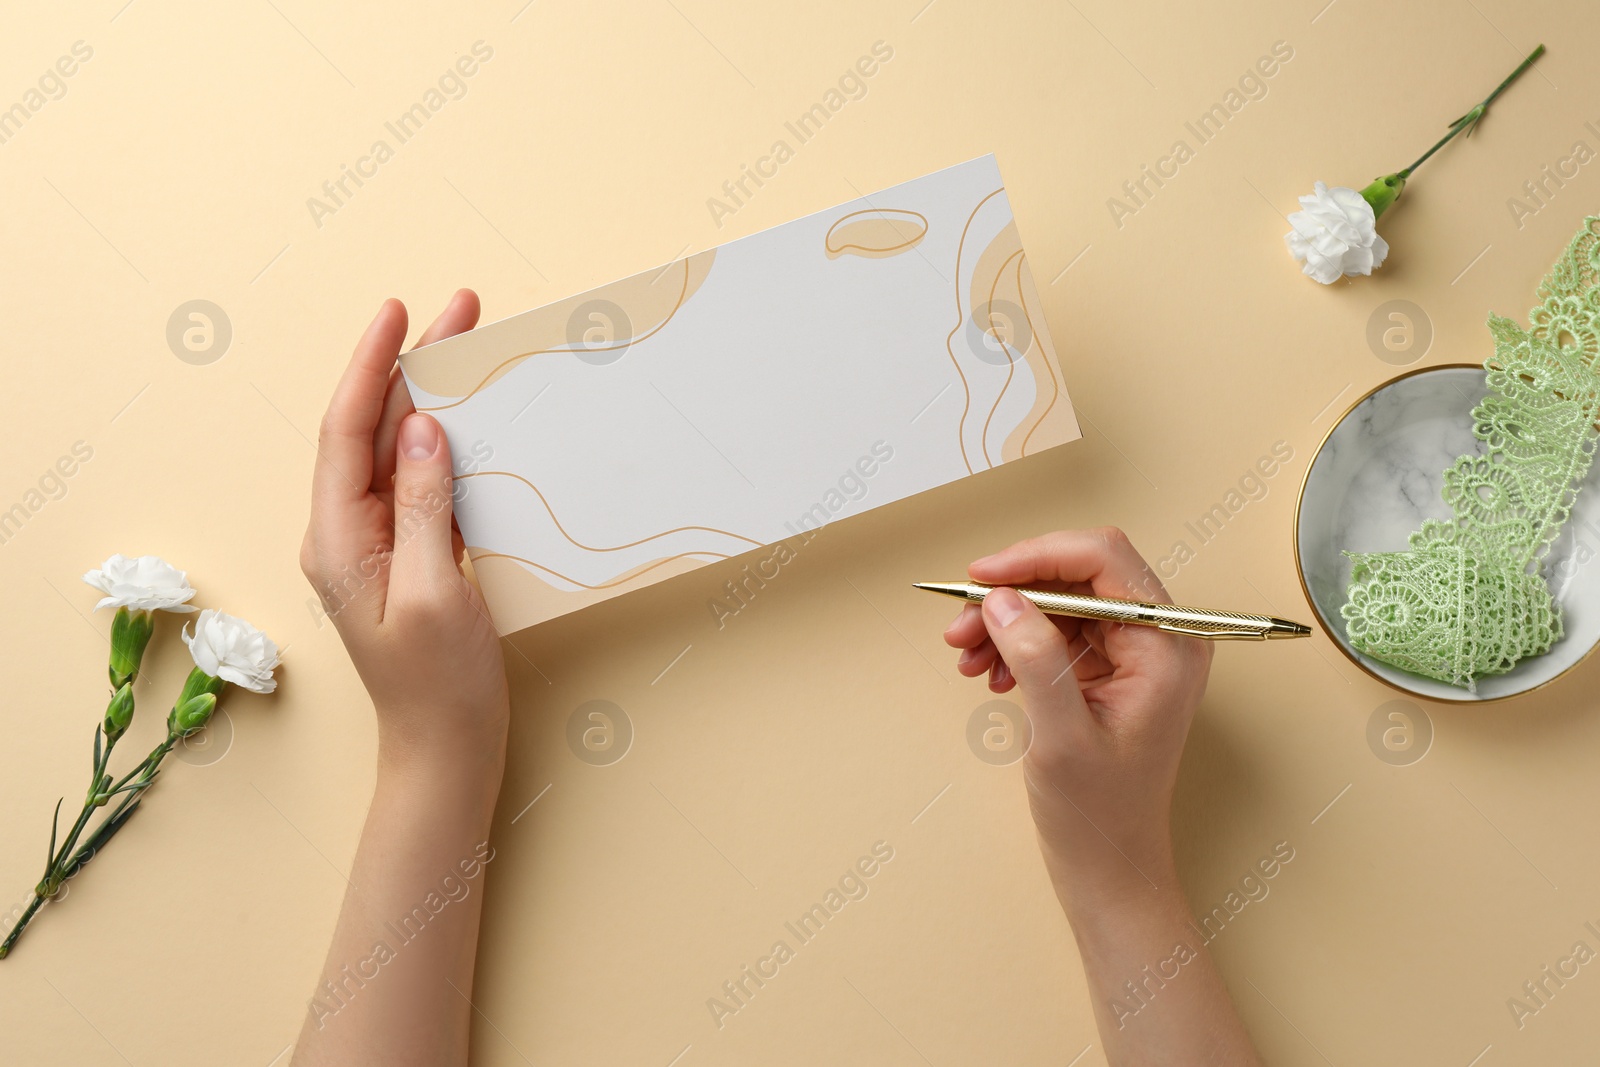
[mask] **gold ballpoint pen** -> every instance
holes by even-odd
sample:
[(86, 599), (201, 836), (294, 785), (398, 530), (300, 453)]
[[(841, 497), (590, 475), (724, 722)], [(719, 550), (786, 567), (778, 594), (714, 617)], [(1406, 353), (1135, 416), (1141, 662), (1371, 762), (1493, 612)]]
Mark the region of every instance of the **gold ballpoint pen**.
[[(1146, 626), (1204, 639), (1250, 639), (1257, 640), (1304, 637), (1311, 634), (1311, 628), (1300, 623), (1269, 616), (1021, 588), (1015, 588), (1016, 592), (1045, 613)], [(913, 583), (916, 588), (947, 595), (970, 603), (981, 603), (993, 586), (968, 581)]]

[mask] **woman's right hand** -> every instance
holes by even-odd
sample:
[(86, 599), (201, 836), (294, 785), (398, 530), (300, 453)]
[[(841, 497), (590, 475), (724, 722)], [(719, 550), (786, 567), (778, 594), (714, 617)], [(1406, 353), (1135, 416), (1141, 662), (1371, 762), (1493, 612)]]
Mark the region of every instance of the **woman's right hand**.
[(1212, 654), (1211, 642), (1146, 627), (1045, 615), (1013, 591), (1018, 586), (1171, 604), (1165, 589), (1119, 529), (1104, 528), (1090, 531), (1062, 531), (1027, 540), (970, 564), (970, 578), (996, 587), (980, 606), (968, 605), (949, 628), (945, 640), (963, 650), (958, 669), (970, 677), (989, 672), (993, 692), (1019, 691), (1033, 734), (1022, 764), (1044, 859), (1075, 936), (1107, 1060), (1114, 1067), (1154, 1063), (1254, 1067), (1260, 1062), (1194, 922), (1176, 872), (1171, 843), (1170, 810), (1178, 767), (1191, 720), (1205, 690)]
[(969, 677), (989, 672), (993, 692), (1018, 691), (1033, 731), (1023, 770), (1046, 861), (1068, 913), (1116, 894), (1176, 886), (1170, 839), (1170, 807), (1180, 758), (1191, 721), (1205, 688), (1212, 656), (1212, 643), (1147, 627), (1044, 614), (1012, 590), (1023, 587), (1168, 603), (1172, 599), (1121, 530), (1109, 528), (1055, 532), (1020, 542), (970, 564), (970, 579), (997, 587), (981, 605), (967, 605), (945, 633), (947, 643), (963, 650), (957, 669)]

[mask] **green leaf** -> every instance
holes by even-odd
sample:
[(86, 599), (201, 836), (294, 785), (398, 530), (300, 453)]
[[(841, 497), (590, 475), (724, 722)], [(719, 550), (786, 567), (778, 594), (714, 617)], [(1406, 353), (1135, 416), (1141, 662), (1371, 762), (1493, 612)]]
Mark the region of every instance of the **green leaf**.
[(118, 811), (113, 817), (100, 827), (74, 858), (63, 873), (63, 880), (73, 876), (96, 855), (127, 822), (140, 807), (141, 801), (135, 799), (130, 805)]
[(59, 799), (53, 814), (52, 829), (46, 868), (47, 873), (54, 864), (57, 840), (60, 809), (65, 797)]

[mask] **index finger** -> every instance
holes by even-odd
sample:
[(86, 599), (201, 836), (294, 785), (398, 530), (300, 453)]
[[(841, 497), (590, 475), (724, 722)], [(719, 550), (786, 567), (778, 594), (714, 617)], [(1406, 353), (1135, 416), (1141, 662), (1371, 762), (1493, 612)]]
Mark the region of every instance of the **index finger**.
[(316, 499), (342, 501), (360, 498), (367, 493), (373, 477), (373, 437), (382, 413), (391, 373), (405, 336), (407, 324), (406, 309), (401, 302), (392, 298), (386, 300), (358, 343), (324, 415), (319, 433), (313, 491)]
[(1063, 530), (1022, 541), (968, 566), (971, 579), (990, 585), (1018, 586), (1034, 582), (1087, 582), (1096, 596), (1173, 603), (1162, 583), (1119, 528), (1104, 527), (1092, 530)]

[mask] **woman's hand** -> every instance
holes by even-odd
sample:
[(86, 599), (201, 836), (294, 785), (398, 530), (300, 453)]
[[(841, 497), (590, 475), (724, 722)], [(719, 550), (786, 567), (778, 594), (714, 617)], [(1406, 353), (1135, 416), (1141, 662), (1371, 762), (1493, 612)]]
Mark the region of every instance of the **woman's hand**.
[[(486, 865), (493, 859), (490, 831), (505, 760), (510, 708), (501, 645), (478, 592), (459, 569), (463, 546), (452, 520), (452, 464), (449, 444), (433, 418), (415, 412), (395, 365), (408, 327), (405, 307), (389, 299), (365, 332), (321, 423), (311, 518), (300, 562), (332, 618), (375, 705), (379, 729), (378, 774), (345, 900), (294, 1057), (294, 1067), (382, 1063), (387, 1067), (463, 1065), (468, 1062), (472, 989)], [(374, 945), (390, 946), (395, 931), (389, 921), (444, 890), (450, 907), (434, 914), (423, 935), (375, 961)], [(461, 289), (418, 343), (423, 344), (473, 328), (480, 310), (476, 294)]]
[[(380, 762), (411, 767), (461, 755), (469, 759), (502, 752), (510, 716), (501, 645), (479, 592), (460, 570), (463, 545), (452, 518), (452, 463), (450, 446), (436, 420), (415, 411), (396, 364), (408, 328), (405, 305), (388, 299), (362, 337), (330, 403), (320, 429), (311, 518), (301, 551), (301, 568), (319, 594), (373, 700), (378, 717)], [(463, 288), (418, 342), (423, 345), (473, 328), (480, 312), (477, 295)]]
[[(1103, 894), (1173, 885), (1169, 812), (1178, 766), (1192, 716), (1205, 689), (1212, 653), (1211, 643), (1146, 627), (1046, 615), (1009, 588), (988, 594), (982, 607), (968, 605), (945, 633), (947, 642), (964, 650), (957, 668), (970, 677), (989, 671), (992, 691), (1019, 690), (1034, 733), (1023, 765), (1045, 857), (1058, 886), (1076, 903), (1092, 904)], [(1063, 531), (1024, 541), (970, 565), (972, 580), (1003, 587), (1020, 586), (1171, 604), (1166, 591), (1120, 530), (1106, 528), (1089, 531)]]
[(1212, 654), (1212, 643), (1147, 627), (1045, 615), (1013, 591), (1016, 586), (1167, 603), (1173, 601), (1119, 529), (1061, 531), (1021, 542), (970, 565), (970, 578), (996, 587), (980, 606), (968, 605), (946, 631), (946, 642), (963, 650), (957, 668), (967, 677), (989, 673), (993, 692), (1019, 691), (1033, 733), (1022, 765), (1046, 866), (1076, 937), (1109, 1064), (1158, 1063), (1251, 1065), (1259, 1062), (1195, 925), (1177, 877), (1171, 846), (1170, 810), (1178, 766), (1192, 717), (1205, 690)]

